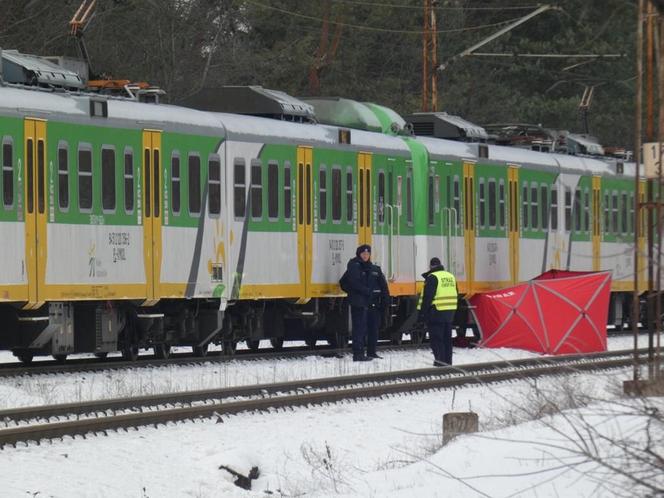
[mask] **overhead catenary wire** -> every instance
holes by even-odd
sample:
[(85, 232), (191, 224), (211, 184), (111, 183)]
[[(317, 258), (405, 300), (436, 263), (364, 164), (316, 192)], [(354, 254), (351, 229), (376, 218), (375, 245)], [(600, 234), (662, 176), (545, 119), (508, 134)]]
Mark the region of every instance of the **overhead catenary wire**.
[[(422, 30), (401, 30), (354, 24), (340, 22), (329, 20), (327, 22), (330, 24), (342, 26), (348, 28), (368, 31), (390, 33), (420, 35), (424, 34)], [(322, 18), (284, 9), (252, 0), (246, 0), (246, 3), (257, 7), (275, 11), (290, 16), (321, 22), (325, 20)], [(506, 25), (516, 21), (521, 18), (515, 18), (490, 24), (444, 30), (438, 30), (433, 33), (437, 34), (454, 33), (466, 32), (498, 27)]]
[[(472, 7), (468, 6), (438, 6), (434, 7), (435, 10), (446, 11), (495, 11), (518, 10), (527, 10), (537, 8), (537, 4), (532, 5), (514, 6), (476, 6)], [(422, 7), (418, 5), (403, 5), (380, 2), (367, 2), (360, 0), (332, 0), (333, 2), (340, 3), (344, 3), (372, 7), (382, 7), (400, 9), (408, 9), (421, 11)]]

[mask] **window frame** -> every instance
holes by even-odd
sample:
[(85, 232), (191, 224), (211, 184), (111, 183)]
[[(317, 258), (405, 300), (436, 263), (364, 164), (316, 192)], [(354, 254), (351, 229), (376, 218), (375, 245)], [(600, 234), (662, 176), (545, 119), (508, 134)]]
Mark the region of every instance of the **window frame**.
[[(134, 153), (132, 147), (126, 146), (123, 151), (123, 187), (124, 205), (125, 213), (130, 215), (134, 213), (136, 204), (135, 199), (135, 180)], [(127, 168), (128, 164), (129, 164), (130, 169), (127, 173)], [(130, 163), (126, 160), (130, 157)], [(130, 196), (127, 195), (128, 189)], [(131, 204), (127, 203), (131, 200)]]
[[(201, 181), (203, 177), (201, 169), (202, 164), (201, 161), (200, 153), (196, 151), (190, 151), (187, 155), (187, 171), (188, 193), (188, 213), (190, 217), (200, 217), (202, 209), (203, 209), (202, 202)], [(198, 211), (193, 210), (192, 201), (194, 197), (192, 189), (197, 182), (197, 189), (196, 187), (197, 197), (196, 195)], [(195, 158), (198, 164), (197, 167), (197, 174), (196, 178), (192, 178), (192, 158)]]
[[(276, 160), (268, 160), (267, 169), (267, 196), (268, 200), (267, 204), (267, 215), (268, 221), (273, 222), (278, 221), (280, 213), (279, 210), (279, 176), (280, 171), (279, 162)], [(270, 181), (274, 178), (274, 182)]]
[[(246, 192), (247, 184), (247, 171), (245, 158), (235, 157), (233, 163), (233, 216), (236, 221), (242, 220), (246, 217), (247, 211), (247, 190)], [(238, 184), (238, 172), (242, 171), (242, 182)], [(240, 206), (241, 208), (241, 214), (238, 213)], [(240, 196), (237, 194), (241, 191), (242, 195)]]
[[(252, 158), (250, 162), (250, 173), (249, 184), (251, 201), (250, 202), (251, 210), (250, 215), (252, 221), (262, 221), (263, 217), (263, 181), (262, 160), (258, 158)], [(260, 183), (254, 183), (254, 171), (258, 171), (258, 179), (260, 179)], [(257, 205), (255, 202), (255, 197), (259, 202)], [(254, 214), (258, 210), (259, 214)]]
[(328, 182), (327, 173), (327, 166), (324, 164), (320, 164), (319, 167), (317, 185), (318, 183), (318, 219), (319, 223), (326, 224), (327, 222), (327, 207), (328, 209), (327, 200), (328, 202), (327, 187)]
[[(117, 210), (117, 160), (115, 146), (108, 144), (102, 144), (100, 153), (101, 161), (101, 192), (102, 212), (105, 214), (115, 214)], [(108, 152), (112, 153), (112, 191), (113, 207), (105, 207), (107, 190), (106, 189), (107, 185), (109, 184), (106, 177), (106, 170), (107, 164), (104, 162)]]
[[(92, 144), (88, 142), (79, 142), (77, 148), (77, 180), (78, 184), (77, 195), (77, 203), (79, 212), (88, 214), (93, 212), (94, 204), (94, 190), (93, 177), (94, 161)], [(81, 193), (83, 189), (83, 181), (89, 184), (90, 196), (89, 194), (90, 204), (87, 208), (81, 205)], [(90, 162), (90, 170), (81, 172), (81, 158), (83, 153), (89, 154)]]
[(354, 180), (353, 169), (351, 166), (347, 166), (346, 169), (345, 180), (346, 186), (345, 191), (346, 209), (347, 211), (346, 216), (346, 220), (347, 224), (354, 224), (355, 218), (355, 210), (354, 187)]
[[(60, 212), (70, 212), (70, 201), (69, 170), (69, 146), (68, 142), (64, 140), (59, 140), (57, 147), (57, 163), (58, 185), (58, 208)], [(62, 168), (61, 156), (61, 152), (65, 152), (65, 169)], [(64, 178), (64, 183), (65, 187), (63, 190), (63, 176)], [(63, 197), (66, 201), (63, 205)]]
[[(182, 162), (179, 150), (173, 150), (171, 154), (170, 168), (171, 190), (171, 213), (175, 216), (180, 216), (182, 212)], [(175, 173), (175, 166), (177, 163), (177, 176)], [(177, 200), (177, 206), (175, 205)]]
[[(215, 219), (220, 218), (221, 214), (222, 199), (221, 176), (221, 156), (216, 153), (209, 153), (207, 161), (208, 173), (207, 177), (208, 183), (208, 204), (207, 208), (209, 217)], [(217, 195), (216, 206), (213, 206), (214, 196), (213, 191), (216, 185)], [(212, 178), (212, 172), (216, 172), (217, 176), (216, 178)], [(216, 169), (212, 167), (216, 163), (217, 165)], [(213, 211), (213, 207), (215, 207), (216, 211)]]
[[(2, 185), (2, 204), (5, 210), (13, 210), (15, 205), (15, 197), (16, 199), (14, 184), (15, 177), (14, 170), (14, 141), (12, 136), (3, 136), (2, 143), (2, 173), (0, 177), (0, 181)], [(7, 145), (9, 147), (10, 155), (9, 162), (5, 162), (5, 153)], [(8, 197), (10, 198), (10, 202), (6, 202)], [(7, 190), (7, 184), (9, 185), (9, 189)], [(10, 182), (6, 182), (8, 178)]]
[(289, 222), (293, 219), (292, 212), (292, 204), (293, 200), (292, 195), (292, 167), (290, 161), (286, 160), (283, 164), (283, 185), (284, 189), (283, 204), (283, 216), (285, 221)]
[[(331, 219), (333, 224), (341, 224), (343, 216), (342, 199), (342, 167), (339, 165), (332, 165), (331, 170), (331, 211)], [(338, 182), (335, 181), (335, 177), (338, 178)]]

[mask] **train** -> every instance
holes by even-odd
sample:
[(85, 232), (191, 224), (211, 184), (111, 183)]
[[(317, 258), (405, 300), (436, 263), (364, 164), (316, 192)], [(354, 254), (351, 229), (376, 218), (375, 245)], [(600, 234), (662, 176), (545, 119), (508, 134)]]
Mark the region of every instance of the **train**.
[[(384, 270), (392, 297), (381, 327), (381, 337), (399, 342), (413, 314), (429, 259), (436, 255), (457, 278), (460, 293), (466, 296), (526, 281), (548, 269), (613, 271), (610, 321), (629, 321), (628, 299), (634, 289), (634, 243), (645, 252), (644, 226), (635, 241), (634, 196), (645, 201), (646, 179), (634, 180), (635, 164), (618, 159), (564, 154), (414, 134), (403, 119), (385, 106), (335, 99), (297, 99), (258, 87), (228, 89), (224, 109), (162, 104), (153, 98), (123, 98), (56, 87), (30, 87), (3, 81), (0, 85), (0, 138), (2, 145), (0, 236), (0, 346), (28, 364), (35, 356), (50, 355), (62, 361), (71, 353), (93, 353), (101, 358), (116, 350), (132, 361), (142, 348), (153, 348), (157, 357), (168, 358), (173, 346), (191, 346), (195, 355), (204, 356), (212, 343), (231, 355), (240, 340), (255, 350), (263, 338), (279, 349), (288, 339), (301, 339), (312, 345), (322, 338), (338, 348), (347, 342), (351, 321), (338, 281), (359, 244), (372, 245), (372, 260)], [(638, 290), (646, 289), (645, 265), (638, 270)], [(432, 130), (436, 114), (418, 116)], [(263, 109), (256, 103), (269, 98), (270, 107)]]

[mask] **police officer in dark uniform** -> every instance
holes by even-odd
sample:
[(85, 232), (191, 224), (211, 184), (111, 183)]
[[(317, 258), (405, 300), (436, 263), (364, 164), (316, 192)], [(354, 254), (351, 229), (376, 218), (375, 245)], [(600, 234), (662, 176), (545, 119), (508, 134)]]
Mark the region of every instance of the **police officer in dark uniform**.
[(376, 352), (376, 348), (382, 311), (389, 301), (389, 292), (385, 278), (379, 266), (373, 264), (370, 259), (371, 255), (371, 246), (365, 244), (359, 246), (356, 251), (356, 257), (351, 259), (348, 263), (347, 268), (348, 277), (347, 281), (349, 289), (348, 298), (351, 309), (353, 361), (368, 361), (380, 357)]
[(458, 293), (456, 281), (454, 275), (446, 271), (439, 258), (435, 257), (430, 260), (430, 270), (423, 274), (425, 282), (418, 306), (419, 311), (417, 320), (418, 324), (426, 324), (429, 333), (431, 346), (434, 357), (434, 366), (452, 365), (452, 326), (457, 307)]

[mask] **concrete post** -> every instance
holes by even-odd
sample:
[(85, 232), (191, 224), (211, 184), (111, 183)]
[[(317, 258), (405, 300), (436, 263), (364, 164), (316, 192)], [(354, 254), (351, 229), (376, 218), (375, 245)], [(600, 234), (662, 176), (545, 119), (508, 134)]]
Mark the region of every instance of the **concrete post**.
[(479, 422), (478, 414), (473, 412), (451, 412), (443, 415), (443, 445), (447, 444), (452, 439), (459, 434), (478, 432)]

